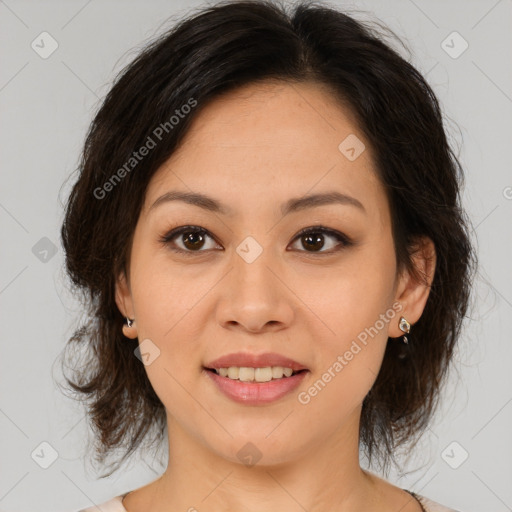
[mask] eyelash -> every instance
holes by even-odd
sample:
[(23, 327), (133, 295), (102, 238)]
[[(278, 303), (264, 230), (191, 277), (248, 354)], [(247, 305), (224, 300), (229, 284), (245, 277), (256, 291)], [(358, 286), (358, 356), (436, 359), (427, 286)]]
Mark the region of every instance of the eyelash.
[[(294, 241), (308, 234), (316, 234), (320, 233), (325, 235), (332, 236), (342, 245), (328, 251), (310, 251), (304, 250), (298, 252), (303, 252), (309, 255), (319, 255), (332, 254), (352, 245), (353, 241), (345, 235), (335, 230), (320, 225), (302, 229), (293, 240)], [(196, 251), (186, 250), (170, 246), (173, 239), (184, 233), (198, 233), (205, 234), (215, 241), (215, 238), (205, 229), (198, 226), (188, 225), (173, 229), (159, 239), (159, 242), (165, 246), (169, 246), (170, 250), (190, 256), (210, 251), (208, 250), (200, 250)]]

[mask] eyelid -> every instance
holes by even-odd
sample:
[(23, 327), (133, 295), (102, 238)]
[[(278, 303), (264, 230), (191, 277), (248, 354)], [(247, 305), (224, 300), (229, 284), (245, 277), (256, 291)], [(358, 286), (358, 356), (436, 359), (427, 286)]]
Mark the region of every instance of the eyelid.
[[(355, 244), (353, 240), (343, 233), (331, 228), (326, 227), (322, 225), (314, 225), (302, 229), (292, 238), (292, 244), (301, 237), (310, 233), (320, 233), (338, 240), (338, 247), (325, 251), (315, 251), (299, 250), (298, 252), (308, 255), (327, 255), (336, 253), (345, 248)], [(202, 233), (209, 237), (218, 244), (214, 236), (208, 230), (197, 225), (184, 225), (172, 229), (160, 238), (159, 242), (165, 246), (169, 246), (172, 240), (181, 234), (189, 232)], [(174, 247), (169, 248), (174, 252), (189, 255), (193, 255), (210, 252), (210, 250), (202, 250), (192, 251)]]

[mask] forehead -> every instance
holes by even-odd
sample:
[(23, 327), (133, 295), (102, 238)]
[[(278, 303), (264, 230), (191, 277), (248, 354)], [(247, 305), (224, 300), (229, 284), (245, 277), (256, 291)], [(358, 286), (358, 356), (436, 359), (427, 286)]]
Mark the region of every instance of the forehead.
[[(216, 98), (198, 112), (180, 146), (154, 176), (148, 188), (146, 208), (160, 195), (170, 189), (185, 191), (206, 191), (217, 197), (230, 197), (229, 203), (236, 210), (250, 205), (255, 206), (263, 199), (282, 203), (285, 199), (310, 193), (336, 190), (356, 197), (362, 202), (384, 207), (384, 191), (375, 172), (370, 148), (350, 110), (343, 106), (326, 87), (315, 83), (299, 83), (267, 82), (247, 85)], [(344, 153), (346, 140), (360, 144), (355, 150), (365, 149), (353, 161)]]

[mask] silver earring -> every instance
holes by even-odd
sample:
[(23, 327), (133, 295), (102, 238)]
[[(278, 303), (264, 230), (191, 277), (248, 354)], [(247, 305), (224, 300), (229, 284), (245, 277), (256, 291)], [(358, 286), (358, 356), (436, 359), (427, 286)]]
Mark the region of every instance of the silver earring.
[[(402, 316), (399, 321), (399, 327), (401, 331), (407, 334), (410, 333), (411, 324)], [(404, 334), (403, 338), (403, 342), (404, 344), (408, 344), (408, 338)]]
[(134, 320), (133, 318), (133, 320), (127, 317), (126, 319), (127, 321), (127, 325), (128, 327), (132, 327)]

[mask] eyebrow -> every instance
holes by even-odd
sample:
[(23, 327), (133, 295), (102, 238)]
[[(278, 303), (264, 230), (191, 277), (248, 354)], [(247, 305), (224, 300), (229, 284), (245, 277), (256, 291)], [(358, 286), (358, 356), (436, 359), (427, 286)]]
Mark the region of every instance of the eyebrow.
[[(353, 206), (365, 213), (367, 212), (360, 201), (353, 197), (336, 191), (314, 194), (298, 198), (293, 198), (289, 200), (281, 206), (282, 215), (285, 216), (291, 213), (320, 206), (334, 204), (339, 204)], [(208, 211), (225, 215), (233, 215), (233, 211), (229, 208), (217, 200), (204, 194), (193, 192), (175, 191), (171, 191), (164, 194), (154, 201), (148, 210), (150, 211), (163, 204), (174, 201), (179, 201), (196, 206)]]

